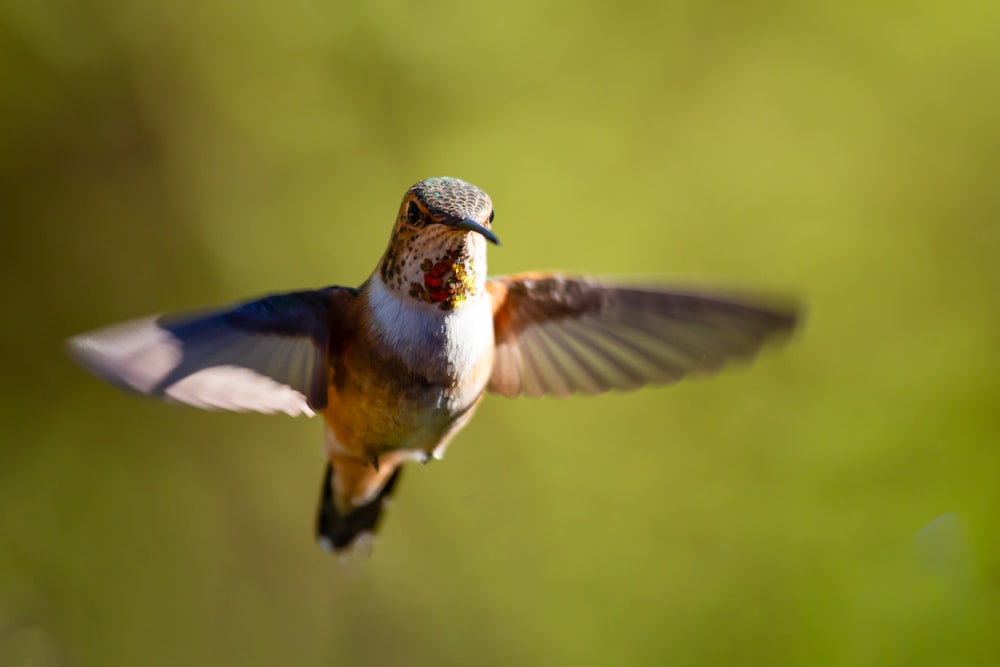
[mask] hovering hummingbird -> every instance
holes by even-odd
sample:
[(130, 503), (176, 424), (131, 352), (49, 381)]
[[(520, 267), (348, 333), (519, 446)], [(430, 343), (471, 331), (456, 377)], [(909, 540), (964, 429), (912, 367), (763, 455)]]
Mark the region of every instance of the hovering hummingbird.
[(370, 277), (358, 288), (337, 286), (271, 295), (226, 309), (191, 315), (147, 317), (70, 339), (70, 352), (84, 366), (118, 387), (202, 408), (324, 417), (326, 462), (316, 527), (317, 539), (322, 547), (339, 552), (372, 537), (384, 505), (398, 481), (403, 462), (440, 459), (452, 437), (467, 423), (487, 391), (509, 397), (599, 393), (679, 380), (689, 373), (717, 371), (728, 358), (751, 358), (768, 338), (792, 330), (797, 319), (795, 311), (705, 294), (609, 284), (592, 278), (537, 272), (487, 279), (487, 242), (500, 245), (492, 229), (494, 214), (491, 198), (479, 188), (456, 178), (429, 178), (406, 191), (386, 250)]

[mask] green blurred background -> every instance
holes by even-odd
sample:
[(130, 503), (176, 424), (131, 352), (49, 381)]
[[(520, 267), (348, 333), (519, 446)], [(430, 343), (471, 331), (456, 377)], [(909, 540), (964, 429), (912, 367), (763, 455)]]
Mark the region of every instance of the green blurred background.
[[(0, 0), (0, 199), (5, 307), (0, 389), (0, 665), (420, 665), (944, 665), (995, 664), (1000, 651), (1000, 348), (1000, 41), (997, 3), (578, 2), (287, 2)], [(591, 399), (516, 401), (490, 397), (441, 463), (408, 470), (371, 557), (342, 564), (313, 545), (311, 532), (322, 467), (319, 422), (202, 412), (121, 395), (69, 363), (61, 347), (67, 335), (149, 312), (190, 309), (283, 289), (361, 282), (381, 254), (401, 195), (414, 181), (437, 174), (464, 177), (492, 194), (504, 247), (491, 252), (491, 273), (553, 268), (789, 293), (809, 303), (808, 326), (789, 347), (710, 381)]]

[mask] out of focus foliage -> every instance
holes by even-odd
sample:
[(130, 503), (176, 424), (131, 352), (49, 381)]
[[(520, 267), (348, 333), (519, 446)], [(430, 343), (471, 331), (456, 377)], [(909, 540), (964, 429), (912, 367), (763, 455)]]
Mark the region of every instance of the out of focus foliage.
[[(414, 3), (0, 0), (0, 217), (3, 234), (3, 372), (0, 376), (0, 665), (240, 665), (511, 664), (844, 665), (991, 664), (1000, 650), (1000, 298), (1000, 46), (997, 3), (576, 2)], [(73, 367), (61, 350), (66, 335), (136, 315), (222, 303), (272, 290), (360, 282), (379, 258), (403, 189), (433, 174), (464, 177), (493, 195), (503, 247), (491, 253), (493, 273), (554, 268), (788, 293), (809, 303), (808, 325), (790, 347), (713, 380), (596, 399), (510, 402), (492, 396), (441, 464), (408, 470), (371, 558), (343, 567), (312, 544), (310, 528), (322, 469), (318, 422), (200, 412), (125, 396)]]

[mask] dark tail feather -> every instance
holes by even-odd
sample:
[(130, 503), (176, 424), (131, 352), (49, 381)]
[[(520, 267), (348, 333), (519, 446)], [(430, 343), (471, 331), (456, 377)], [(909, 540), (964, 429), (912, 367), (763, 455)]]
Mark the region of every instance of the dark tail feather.
[(402, 466), (398, 466), (391, 476), (376, 496), (366, 504), (355, 508), (345, 515), (339, 512), (334, 502), (332, 485), (333, 465), (328, 463), (325, 470), (316, 525), (316, 539), (324, 549), (337, 552), (349, 547), (359, 536), (365, 533), (374, 534), (387, 499), (390, 497), (401, 473)]

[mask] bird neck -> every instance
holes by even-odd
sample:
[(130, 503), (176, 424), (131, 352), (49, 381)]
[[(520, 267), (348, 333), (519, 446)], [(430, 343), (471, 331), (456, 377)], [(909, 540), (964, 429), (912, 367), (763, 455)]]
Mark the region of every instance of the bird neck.
[(443, 227), (415, 229), (397, 226), (387, 249), (376, 270), (384, 286), (398, 297), (444, 311), (457, 309), (485, 293), (486, 269), (486, 241), (479, 234), (469, 233), (461, 234)]

